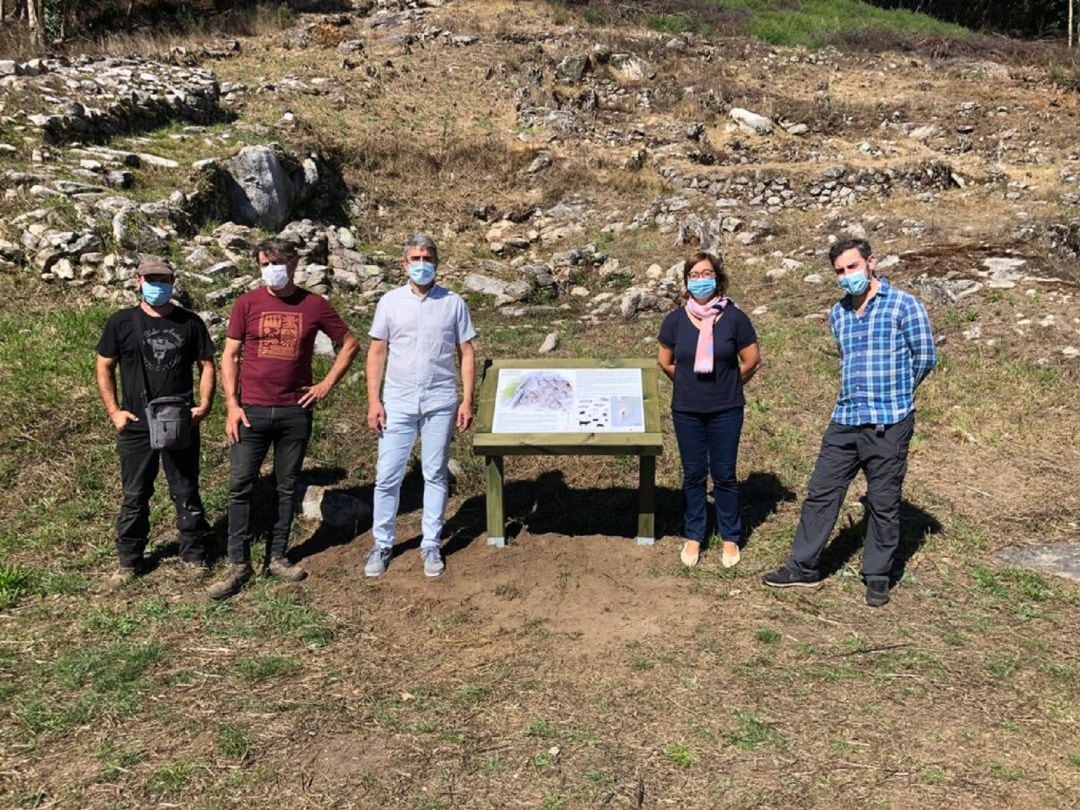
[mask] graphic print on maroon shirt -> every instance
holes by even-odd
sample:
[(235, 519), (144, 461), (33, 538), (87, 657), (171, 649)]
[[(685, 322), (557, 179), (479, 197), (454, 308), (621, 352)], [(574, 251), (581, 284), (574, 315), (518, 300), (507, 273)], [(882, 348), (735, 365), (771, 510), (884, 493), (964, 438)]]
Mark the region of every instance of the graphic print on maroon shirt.
[(259, 320), (259, 356), (291, 360), (299, 357), (300, 337), (303, 331), (303, 313), (283, 312), (263, 312)]
[(340, 343), (349, 332), (349, 328), (330, 304), (320, 296), (302, 289), (285, 298), (274, 296), (263, 286), (241, 296), (234, 305), (225, 336), (243, 343), (239, 390), (241, 404), (277, 407), (297, 405), (304, 388), (312, 384), (312, 360), (316, 335), (322, 330), (336, 343)]

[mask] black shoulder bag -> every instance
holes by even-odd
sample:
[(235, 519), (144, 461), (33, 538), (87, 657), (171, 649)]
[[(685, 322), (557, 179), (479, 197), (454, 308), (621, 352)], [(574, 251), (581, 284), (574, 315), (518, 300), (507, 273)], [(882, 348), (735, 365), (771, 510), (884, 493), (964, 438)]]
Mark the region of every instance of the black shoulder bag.
[(192, 401), (191, 396), (165, 396), (149, 399), (150, 388), (149, 381), (145, 366), (144, 343), (140, 311), (136, 308), (132, 312), (132, 324), (137, 343), (138, 360), (144, 384), (143, 399), (149, 432), (150, 447), (154, 450), (182, 449), (191, 445), (193, 436), (193, 424), (191, 415)]

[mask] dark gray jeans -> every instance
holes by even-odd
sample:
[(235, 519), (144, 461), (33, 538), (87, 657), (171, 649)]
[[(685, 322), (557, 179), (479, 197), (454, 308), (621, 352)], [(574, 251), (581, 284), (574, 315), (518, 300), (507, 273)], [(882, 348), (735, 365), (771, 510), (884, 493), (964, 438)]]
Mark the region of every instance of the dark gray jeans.
[(788, 567), (804, 576), (815, 576), (821, 554), (832, 533), (843, 499), (852, 480), (860, 469), (865, 473), (868, 487), (866, 502), (868, 522), (862, 566), (864, 580), (889, 580), (899, 542), (901, 491), (907, 468), (908, 451), (916, 418), (913, 411), (906, 418), (879, 431), (875, 425), (845, 426), (831, 421), (822, 440), (821, 448), (802, 508)]
[(295, 507), (295, 489), (311, 433), (313, 412), (300, 406), (274, 407), (243, 405), (244, 411), (252, 427), (239, 426), (240, 442), (231, 446), (230, 457), (228, 558), (231, 563), (250, 563), (253, 534), (252, 501), (262, 463), (271, 447), (274, 451), (273, 469), (276, 495), (276, 508), (270, 543), (270, 559), (284, 556), (287, 549)]
[(212, 531), (207, 521), (199, 492), (200, 446), (199, 433), (196, 427), (191, 445), (183, 449), (156, 451), (151, 449), (148, 430), (130, 426), (117, 435), (123, 491), (123, 499), (117, 522), (117, 548), (119, 563), (122, 567), (135, 567), (141, 562), (148, 541), (150, 505), (159, 466), (164, 468), (169, 494), (175, 506), (180, 558), (188, 563), (205, 561), (208, 541)]

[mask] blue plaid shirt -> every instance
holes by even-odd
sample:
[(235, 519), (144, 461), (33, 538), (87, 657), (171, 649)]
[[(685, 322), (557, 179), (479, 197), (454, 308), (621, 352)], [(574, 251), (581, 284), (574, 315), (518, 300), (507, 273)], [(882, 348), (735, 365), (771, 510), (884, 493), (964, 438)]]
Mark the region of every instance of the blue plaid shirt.
[(839, 350), (841, 369), (840, 389), (832, 420), (842, 425), (893, 424), (902, 420), (914, 410), (914, 390), (935, 366), (936, 354), (928, 315), (922, 303), (915, 296), (890, 286), (884, 278), (879, 278), (880, 286), (875, 296), (868, 301), (862, 317), (857, 317), (850, 295), (833, 305), (830, 315), (830, 325)]

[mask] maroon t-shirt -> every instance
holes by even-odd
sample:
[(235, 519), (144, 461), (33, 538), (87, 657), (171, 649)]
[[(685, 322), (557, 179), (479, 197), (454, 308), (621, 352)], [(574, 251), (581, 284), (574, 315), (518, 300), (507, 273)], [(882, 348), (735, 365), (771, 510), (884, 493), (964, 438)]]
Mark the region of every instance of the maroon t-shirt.
[(316, 335), (320, 330), (326, 333), (334, 343), (341, 343), (350, 329), (330, 304), (321, 296), (302, 289), (285, 298), (277, 298), (265, 287), (260, 287), (241, 296), (234, 304), (225, 336), (244, 343), (239, 385), (241, 405), (295, 406), (302, 394), (301, 388), (312, 385), (312, 360)]

